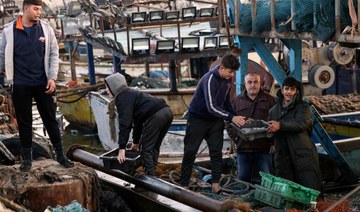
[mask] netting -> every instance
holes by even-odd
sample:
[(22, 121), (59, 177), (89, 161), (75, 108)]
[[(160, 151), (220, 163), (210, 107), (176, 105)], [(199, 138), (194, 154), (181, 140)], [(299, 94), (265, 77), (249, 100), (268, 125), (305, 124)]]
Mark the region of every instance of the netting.
[[(295, 13), (293, 17), (291, 17), (291, 0), (277, 0), (275, 3), (275, 9), (276, 31), (278, 32), (291, 31), (291, 23), (290, 18), (294, 21), (296, 28), (295, 32), (313, 32), (317, 38), (324, 41), (329, 39), (335, 34), (335, 0), (294, 0), (295, 9)], [(240, 6), (239, 19), (240, 26), (239, 28), (241, 33), (248, 33), (252, 31), (255, 35), (262, 32), (271, 30), (270, 7), (270, 0), (258, 0), (256, 3), (256, 17), (254, 27), (252, 27), (251, 12), (251, 5), (250, 1), (239, 1)], [(342, 30), (347, 26), (352, 26), (349, 12), (348, 0), (340, 0), (341, 30)], [(234, 21), (235, 7), (235, 0), (230, 0), (228, 1), (230, 21)], [(355, 8), (357, 8), (357, 1), (354, 1)]]

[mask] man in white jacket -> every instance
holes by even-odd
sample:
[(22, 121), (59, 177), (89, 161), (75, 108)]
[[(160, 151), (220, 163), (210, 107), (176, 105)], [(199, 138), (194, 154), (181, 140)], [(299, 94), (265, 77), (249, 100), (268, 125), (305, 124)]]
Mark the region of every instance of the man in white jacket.
[(19, 129), (19, 133), (22, 146), (23, 157), (23, 161), (20, 167), (20, 171), (30, 171), (32, 162), (32, 100), (34, 97), (39, 112), (55, 150), (58, 162), (63, 166), (67, 168), (73, 167), (73, 164), (64, 156), (63, 151), (60, 133), (55, 115), (56, 111), (55, 96), (55, 80), (57, 79), (58, 65), (58, 47), (56, 38), (53, 30), (48, 23), (40, 20), (42, 5), (42, 0), (24, 0), (23, 5), (23, 15), (16, 19), (5, 25), (2, 34), (2, 38), (0, 46), (0, 68), (1, 72), (5, 72), (5, 80), (7, 84), (13, 86), (12, 96), (16, 114)]

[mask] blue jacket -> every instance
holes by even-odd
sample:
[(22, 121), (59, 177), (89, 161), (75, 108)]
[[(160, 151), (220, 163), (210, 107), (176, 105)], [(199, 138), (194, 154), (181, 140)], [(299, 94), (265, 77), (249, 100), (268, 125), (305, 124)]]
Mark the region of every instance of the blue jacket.
[(216, 66), (202, 77), (198, 85), (189, 107), (189, 116), (192, 117), (207, 120), (212, 120), (223, 119), (227, 121), (231, 121), (236, 112), (234, 111), (230, 102), (230, 91), (232, 79), (222, 79), (218, 72), (220, 66)]

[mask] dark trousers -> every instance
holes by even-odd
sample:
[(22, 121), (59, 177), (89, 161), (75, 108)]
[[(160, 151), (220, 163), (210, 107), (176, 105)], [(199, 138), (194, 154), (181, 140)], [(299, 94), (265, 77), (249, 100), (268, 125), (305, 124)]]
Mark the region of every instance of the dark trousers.
[(180, 184), (183, 186), (188, 186), (190, 179), (194, 162), (199, 148), (204, 138), (206, 141), (209, 149), (209, 153), (211, 162), (212, 183), (219, 183), (221, 175), (222, 169), (222, 154), (223, 142), (224, 120), (205, 120), (197, 119), (190, 117), (187, 122), (186, 134), (184, 140), (184, 154), (182, 162), (181, 173), (181, 180)]
[(32, 148), (32, 98), (34, 98), (40, 115), (45, 126), (51, 141), (55, 148), (61, 146), (61, 137), (58, 125), (56, 118), (56, 105), (53, 98), (54, 94), (45, 94), (46, 86), (25, 86), (13, 85), (13, 91), (12, 96), (15, 109), (16, 117), (19, 129), (19, 133), (21, 142), (23, 148)]
[(171, 124), (173, 119), (173, 115), (171, 110), (169, 107), (165, 107), (146, 120), (144, 124), (141, 137), (139, 142), (140, 146), (140, 150), (143, 160), (143, 164), (145, 169), (145, 173), (149, 175), (155, 176), (156, 167), (158, 160), (160, 148), (162, 141), (166, 134)]

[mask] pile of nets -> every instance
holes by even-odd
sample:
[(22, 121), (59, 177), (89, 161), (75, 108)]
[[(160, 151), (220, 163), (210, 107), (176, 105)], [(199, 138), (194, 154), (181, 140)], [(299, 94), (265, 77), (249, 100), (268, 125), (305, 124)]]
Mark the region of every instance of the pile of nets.
[[(294, 21), (296, 28), (295, 32), (299, 33), (302, 32), (313, 32), (319, 40), (325, 41), (331, 38), (335, 32), (335, 0), (295, 0), (295, 13), (294, 17), (291, 17), (291, 0), (275, 0), (275, 9), (276, 31), (279, 32), (291, 31), (291, 23), (290, 18)], [(248, 33), (252, 31), (255, 35), (264, 31), (271, 31), (270, 6), (270, 0), (258, 0), (256, 3), (256, 22), (254, 25), (254, 29), (252, 28), (251, 11), (251, 1), (241, 1), (239, 14), (240, 32), (244, 33)], [(348, 0), (340, 0), (341, 30), (342, 30), (347, 26), (351, 26), (351, 19), (349, 13)], [(235, 6), (235, 0), (230, 0), (228, 1), (230, 21), (234, 22)], [(357, 1), (354, 1), (355, 8), (357, 8)]]

